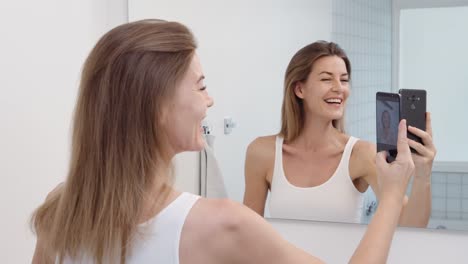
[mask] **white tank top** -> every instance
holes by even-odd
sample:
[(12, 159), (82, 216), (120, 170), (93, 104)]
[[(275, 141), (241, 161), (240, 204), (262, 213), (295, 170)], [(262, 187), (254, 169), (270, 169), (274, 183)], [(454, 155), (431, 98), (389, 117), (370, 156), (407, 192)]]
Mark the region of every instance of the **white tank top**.
[(346, 145), (338, 166), (333, 175), (324, 183), (320, 185), (312, 187), (298, 187), (291, 184), (285, 176), (283, 166), (282, 152), (283, 138), (277, 135), (276, 140), (276, 146), (275, 161), (272, 179), (269, 204), (271, 217), (279, 218), (309, 220), (360, 223), (363, 210), (363, 206), (364, 196), (355, 187), (349, 174), (349, 161), (354, 144), (359, 140), (351, 136)]
[[(160, 263), (169, 264), (179, 264), (179, 246), (182, 229), (188, 214), (193, 206), (200, 197), (191, 193), (183, 192), (172, 202), (154, 217), (146, 222), (139, 225), (132, 244), (131, 254), (126, 258), (126, 263), (131, 264)], [(93, 263), (89, 261), (77, 262), (67, 259), (63, 263)]]
[(156, 263), (179, 264), (179, 246), (182, 229), (188, 214), (193, 206), (200, 197), (190, 193), (184, 192), (170, 204), (165, 208), (155, 217), (140, 225), (141, 235), (133, 242), (133, 246), (131, 254), (127, 259), (127, 263), (131, 264), (135, 263)]

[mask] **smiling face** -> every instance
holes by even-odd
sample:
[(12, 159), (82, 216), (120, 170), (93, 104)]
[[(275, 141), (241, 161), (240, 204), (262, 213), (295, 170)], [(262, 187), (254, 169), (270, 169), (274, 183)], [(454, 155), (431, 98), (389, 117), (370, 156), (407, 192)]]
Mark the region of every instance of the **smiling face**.
[(165, 114), (165, 122), (167, 137), (172, 149), (176, 153), (187, 151), (199, 151), (203, 148), (205, 143), (202, 132), (201, 123), (205, 117), (208, 107), (213, 106), (213, 99), (208, 95), (204, 81), (204, 77), (198, 56), (195, 54), (185, 75), (176, 88), (174, 99), (170, 104)]
[(335, 120), (342, 118), (344, 114), (345, 104), (349, 94), (349, 77), (345, 62), (339, 56), (326, 56), (317, 60), (312, 67), (312, 70), (305, 82), (298, 82), (295, 87), (294, 91), (297, 97), (303, 99), (304, 105), (304, 111), (306, 115), (317, 117), (328, 121)]

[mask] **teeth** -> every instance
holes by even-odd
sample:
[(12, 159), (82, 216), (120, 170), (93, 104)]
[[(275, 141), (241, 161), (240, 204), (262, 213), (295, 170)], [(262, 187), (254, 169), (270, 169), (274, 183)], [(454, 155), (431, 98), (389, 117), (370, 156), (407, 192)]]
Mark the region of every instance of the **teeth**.
[(343, 101), (341, 99), (333, 98), (331, 99), (326, 99), (325, 101), (328, 103), (340, 103)]

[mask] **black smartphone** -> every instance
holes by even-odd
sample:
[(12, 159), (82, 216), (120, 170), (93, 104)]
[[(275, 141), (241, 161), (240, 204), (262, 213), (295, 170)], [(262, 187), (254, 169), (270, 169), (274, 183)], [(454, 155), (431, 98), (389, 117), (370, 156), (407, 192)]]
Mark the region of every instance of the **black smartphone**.
[(401, 120), (400, 111), (400, 95), (395, 93), (377, 92), (376, 95), (376, 121), (377, 143), (377, 151), (388, 151), (387, 160), (389, 162), (394, 161), (397, 155), (397, 147), (398, 129), (399, 121)]
[[(406, 119), (407, 125), (411, 126), (416, 127), (424, 131), (426, 130), (426, 94), (427, 94), (425, 90), (409, 89), (399, 89), (400, 99), (400, 109), (401, 119)], [(416, 141), (422, 143), (421, 138), (413, 134), (408, 131), (408, 138)], [(413, 153), (416, 150), (411, 149)]]

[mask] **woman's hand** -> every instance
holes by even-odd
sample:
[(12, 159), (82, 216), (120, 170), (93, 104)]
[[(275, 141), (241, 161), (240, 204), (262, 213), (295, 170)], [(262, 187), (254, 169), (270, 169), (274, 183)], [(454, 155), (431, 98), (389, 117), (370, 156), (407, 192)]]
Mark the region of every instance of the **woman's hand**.
[(418, 152), (411, 154), (415, 165), (415, 178), (430, 180), (431, 173), (434, 159), (437, 151), (433, 143), (432, 132), (431, 116), (428, 111), (426, 114), (426, 131), (424, 131), (415, 127), (409, 126), (408, 131), (421, 138), (423, 143), (423, 144), (413, 140), (408, 139), (408, 145)]
[(408, 142), (406, 124), (406, 120), (402, 120), (399, 125), (397, 148), (398, 153), (395, 161), (391, 163), (387, 163), (386, 158), (387, 152), (379, 152), (376, 157), (377, 175), (378, 184), (382, 200), (386, 198), (397, 199), (398, 203), (402, 206), (403, 204), (407, 186), (410, 179), (414, 172), (415, 166), (411, 154)]

